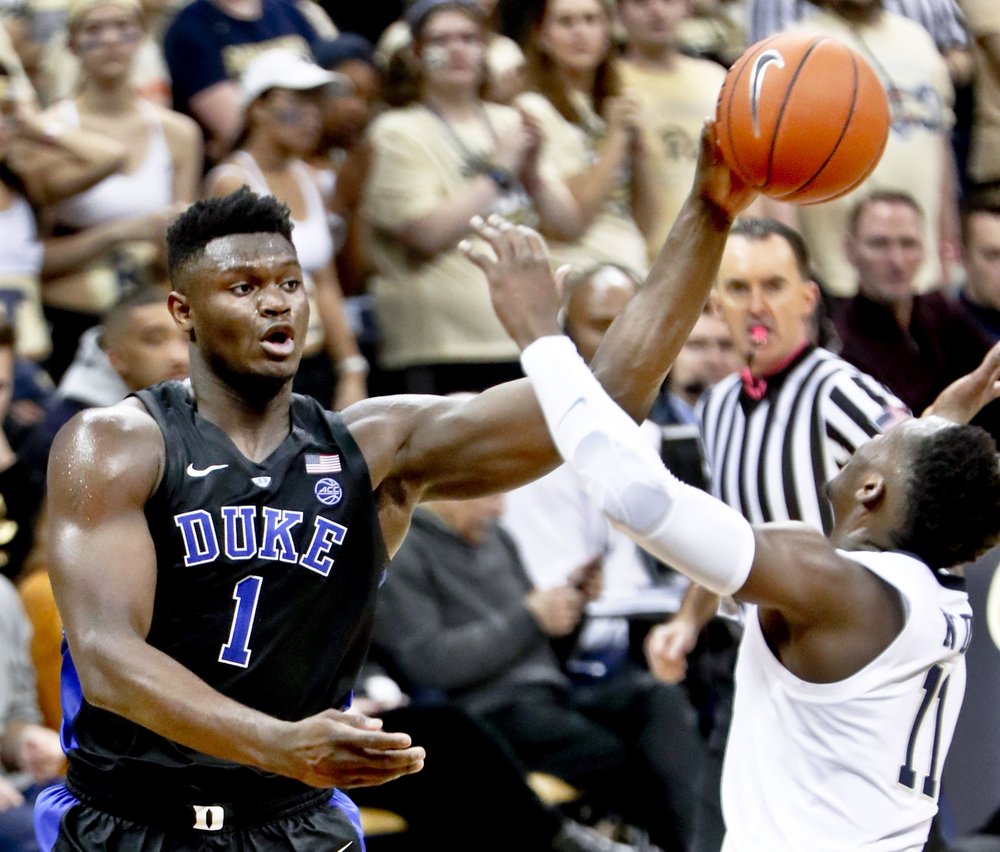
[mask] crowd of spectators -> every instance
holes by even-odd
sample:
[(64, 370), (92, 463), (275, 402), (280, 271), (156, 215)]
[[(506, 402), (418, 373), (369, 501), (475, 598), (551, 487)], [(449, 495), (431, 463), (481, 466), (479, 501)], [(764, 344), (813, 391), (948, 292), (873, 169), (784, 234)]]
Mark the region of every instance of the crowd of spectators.
[[(458, 248), (474, 235), (470, 219), (497, 213), (540, 230), (549, 242), (554, 267), (571, 264), (569, 332), (586, 355), (586, 322), (608, 324), (652, 264), (691, 184), (703, 118), (711, 114), (727, 67), (751, 41), (789, 27), (841, 37), (867, 58), (886, 87), (893, 115), (889, 141), (879, 168), (852, 194), (828, 204), (797, 208), (763, 199), (750, 211), (799, 230), (814, 261), (818, 311), (810, 320), (814, 340), (874, 377), (917, 414), (953, 379), (971, 369), (1000, 335), (1000, 4), (990, 0), (396, 0), (364, 4), (296, 0), (0, 0), (0, 509), (0, 573), (19, 587), (28, 615), (10, 600), (19, 646), (0, 655), (0, 684), (19, 683), (17, 714), (0, 717), (0, 742), (25, 742), (24, 730), (57, 726), (59, 621), (45, 588), (44, 495), (48, 449), (57, 428), (81, 408), (110, 404), (146, 384), (187, 374), (186, 348), (167, 311), (164, 234), (175, 213), (194, 200), (250, 187), (289, 206), (313, 318), (296, 389), (337, 410), (371, 394), (476, 392), (519, 375), (518, 351), (495, 317), (483, 277)], [(563, 541), (518, 540), (533, 521), (550, 535), (556, 527), (542, 520), (554, 497), (520, 494), (508, 507), (513, 536), (489, 531), (514, 568), (496, 595), (516, 610), (542, 586), (574, 582), (567, 571), (611, 547), (583, 525), (562, 524)], [(666, 454), (679, 451), (700, 483), (708, 481), (698, 449), (696, 402), (703, 389), (743, 363), (720, 318), (707, 311), (697, 337), (708, 367), (677, 370), (653, 409)], [(423, 635), (445, 660), (426, 680), (440, 692), (475, 696), (498, 671), (487, 655), (467, 660), (465, 681), (441, 631), (420, 611), (411, 631), (385, 630), (382, 642), (409, 661), (409, 688), (436, 659), (413, 641)], [(538, 741), (531, 748), (506, 731), (527, 768), (557, 769), (584, 787), (624, 792), (641, 774), (600, 754), (591, 767)], [(447, 538), (470, 571), (470, 544), (453, 522), (461, 510), (439, 506), (417, 517), (394, 600), (411, 584), (445, 584), (419, 561), (421, 536)], [(0, 773), (0, 844), (25, 828), (20, 809), (57, 767), (49, 758), (10, 757), (5, 745), (3, 760), (22, 772)], [(574, 654), (549, 654), (549, 639), (583, 631), (578, 621), (556, 630), (537, 612), (514, 626), (544, 648), (547, 696), (569, 687)], [(665, 848), (682, 848), (662, 823), (671, 810), (652, 806), (627, 815)], [(25, 696), (23, 619), (32, 621), (37, 700)], [(624, 556), (641, 588), (670, 583), (670, 571)], [(494, 729), (515, 718), (510, 703), (518, 688), (480, 714)], [(527, 647), (493, 639), (490, 651), (510, 653), (512, 671)], [(698, 790), (692, 785), (667, 797), (694, 810)], [(693, 722), (670, 705), (672, 734)], [(1000, 417), (987, 410), (982, 424), (1000, 436)], [(680, 782), (655, 763), (666, 791)], [(671, 816), (686, 841), (695, 827)], [(610, 765), (603, 782), (590, 770)]]

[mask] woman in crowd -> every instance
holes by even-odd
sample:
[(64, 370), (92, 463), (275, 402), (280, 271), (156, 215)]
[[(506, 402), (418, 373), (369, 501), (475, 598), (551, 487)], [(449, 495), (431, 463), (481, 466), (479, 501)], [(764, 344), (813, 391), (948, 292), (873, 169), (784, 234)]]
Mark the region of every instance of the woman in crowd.
[(74, 0), (69, 13), (69, 46), (80, 60), (81, 84), (77, 97), (54, 104), (46, 113), (47, 119), (100, 134), (125, 146), (128, 154), (125, 166), (96, 185), (60, 203), (52, 209), (51, 233), (45, 244), (43, 301), (53, 336), (54, 348), (48, 363), (56, 380), (72, 359), (81, 332), (100, 322), (101, 316), (136, 276), (161, 253), (166, 226), (176, 212), (196, 197), (202, 158), (201, 132), (191, 119), (142, 99), (132, 85), (132, 68), (145, 34), (139, 0)]
[(321, 129), (321, 100), (329, 87), (345, 84), (343, 79), (287, 50), (272, 49), (255, 58), (246, 68), (241, 80), (245, 107), (243, 131), (234, 151), (206, 176), (205, 195), (224, 196), (246, 185), (259, 194), (275, 196), (289, 207), (294, 225), (292, 237), (306, 280), (312, 311), (303, 361), (295, 380), (295, 391), (315, 396), (322, 404), (340, 409), (366, 396), (367, 360), (362, 356), (346, 314), (334, 264), (335, 245), (317, 173), (302, 158), (315, 149)]
[(90, 186), (122, 166), (126, 158), (126, 148), (109, 139), (79, 130), (65, 130), (45, 121), (15, 96), (12, 79), (5, 66), (0, 66), (0, 313), (15, 329), (18, 355), (38, 361), (49, 355), (51, 342), (42, 311), (40, 281), (43, 253), (37, 225), (39, 213), (51, 205)]
[(550, 243), (554, 262), (586, 267), (596, 263), (618, 263), (642, 280), (647, 268), (644, 234), (656, 225), (655, 181), (652, 177), (650, 156), (642, 140), (640, 103), (634, 95), (623, 91), (611, 46), (611, 17), (603, 0), (543, 0), (533, 11), (526, 54), (529, 90), (514, 102), (538, 121), (545, 141), (545, 162), (565, 180), (580, 208), (586, 231), (572, 243)]
[(511, 107), (484, 101), (486, 29), (478, 3), (452, 0), (416, 0), (405, 15), (413, 37), (412, 50), (397, 52), (396, 59), (412, 71), (411, 86), (387, 92), (386, 99), (398, 107), (382, 113), (369, 128), (374, 162), (365, 194), (365, 214), (372, 230), (372, 254), (378, 271), (372, 285), (380, 337), (380, 366), (386, 369), (391, 391), (441, 393), (478, 390), (520, 375), (517, 349), (495, 317), (485, 282), (458, 250), (459, 241), (470, 236), (470, 217), (500, 212), (513, 221), (539, 225), (548, 235), (572, 239), (579, 231), (579, 211), (564, 184), (539, 169), (540, 138), (536, 127)]

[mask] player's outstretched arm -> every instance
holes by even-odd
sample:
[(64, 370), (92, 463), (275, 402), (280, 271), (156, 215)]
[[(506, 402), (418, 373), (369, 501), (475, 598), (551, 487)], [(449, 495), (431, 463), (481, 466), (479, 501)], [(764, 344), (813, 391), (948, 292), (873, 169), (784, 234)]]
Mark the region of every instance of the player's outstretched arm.
[(51, 453), (49, 471), (49, 546), (52, 584), (85, 697), (91, 704), (122, 716), (172, 740), (208, 754), (282, 774), (318, 786), (378, 783), (420, 768), (424, 751), (411, 747), (408, 735), (382, 733), (379, 720), (365, 720), (332, 711), (295, 723), (275, 719), (223, 696), (186, 668), (145, 641), (151, 624), (156, 580), (156, 553), (143, 511), (160, 478), (164, 456), (163, 438), (156, 424), (137, 401), (128, 400), (111, 408), (87, 411), (73, 419), (57, 436)]

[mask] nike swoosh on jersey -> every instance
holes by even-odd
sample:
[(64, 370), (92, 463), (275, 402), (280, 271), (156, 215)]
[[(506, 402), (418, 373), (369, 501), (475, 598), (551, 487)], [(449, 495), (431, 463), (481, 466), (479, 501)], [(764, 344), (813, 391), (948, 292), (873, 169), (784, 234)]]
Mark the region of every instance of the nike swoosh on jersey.
[(349, 841), (349, 842), (339, 849), (337, 852), (344, 852), (344, 850), (346, 850), (352, 845), (353, 841)]
[(186, 469), (187, 476), (198, 478), (206, 476), (215, 471), (227, 468), (229, 464), (216, 464), (210, 465), (204, 468), (196, 468), (193, 464), (189, 464)]

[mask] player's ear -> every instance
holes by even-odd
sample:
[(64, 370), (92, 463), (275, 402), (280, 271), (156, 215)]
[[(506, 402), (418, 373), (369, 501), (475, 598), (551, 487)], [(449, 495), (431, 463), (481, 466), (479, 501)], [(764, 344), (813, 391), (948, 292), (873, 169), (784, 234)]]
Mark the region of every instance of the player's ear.
[(857, 501), (869, 511), (874, 511), (885, 497), (885, 480), (881, 473), (873, 471), (866, 475), (855, 494)]
[(190, 303), (185, 293), (174, 290), (169, 293), (167, 301), (170, 312), (174, 320), (181, 329), (190, 336), (193, 332), (190, 311)]

